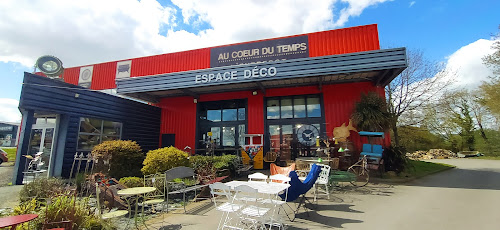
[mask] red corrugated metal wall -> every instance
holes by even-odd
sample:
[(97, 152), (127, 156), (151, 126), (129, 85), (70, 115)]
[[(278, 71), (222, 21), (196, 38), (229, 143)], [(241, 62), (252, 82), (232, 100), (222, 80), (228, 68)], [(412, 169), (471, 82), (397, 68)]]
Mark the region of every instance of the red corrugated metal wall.
[[(355, 103), (360, 100), (362, 94), (372, 91), (374, 91), (384, 96), (384, 88), (374, 86), (371, 82), (361, 82), (359, 83), (338, 84), (326, 85), (323, 86), (323, 95), (325, 115), (326, 129), (328, 137), (333, 138), (333, 128), (341, 126), (344, 122), (347, 127), (351, 115), (353, 111)], [(361, 138), (356, 132), (352, 131), (349, 140), (353, 142), (357, 150), (361, 149), (363, 143), (368, 143), (366, 138)], [(385, 144), (390, 143), (390, 138), (388, 133), (386, 133)], [(372, 139), (375, 141), (376, 137)]]
[[(158, 106), (162, 108), (162, 115), (161, 134), (175, 133), (175, 144), (177, 148), (182, 149), (187, 145), (193, 148), (195, 147), (196, 126), (196, 104), (193, 103), (193, 97), (178, 97), (174, 98), (166, 98), (161, 100)], [(264, 133), (263, 103), (263, 94), (252, 95), (252, 91), (239, 91), (237, 92), (210, 94), (200, 95), (199, 102), (226, 100), (241, 99), (248, 99), (248, 133), (253, 134), (260, 134)]]
[[(368, 25), (334, 30), (311, 33), (307, 34), (309, 42), (309, 56), (312, 57), (341, 54), (380, 49), (376, 24)], [(131, 77), (147, 76), (168, 73), (210, 68), (210, 50), (212, 47), (206, 48), (144, 57), (129, 59), (132, 60)], [(96, 90), (115, 88), (116, 63), (120, 61), (115, 61), (111, 62), (94, 64), (92, 83), (92, 89), (98, 89)], [(78, 79), (80, 67), (65, 68), (65, 81), (72, 84), (78, 84)], [(259, 41), (249, 41), (251, 42), (237, 43), (240, 44), (257, 42)], [(284, 36), (279, 38), (265, 39), (270, 40), (285, 38)], [(302, 36), (302, 35), (287, 36), (287, 37)], [(235, 44), (223, 45), (230, 46)]]
[(361, 26), (313, 33), (308, 35), (309, 41), (309, 56), (312, 57), (333, 55), (381, 49), (380, 48), (376, 23), (371, 25)]
[(194, 148), (195, 144), (196, 120), (196, 105), (193, 101), (193, 97), (178, 97), (174, 98), (166, 98), (162, 99), (158, 105), (162, 109), (161, 128), (160, 130), (161, 134), (175, 134), (175, 147), (182, 149), (186, 146)]

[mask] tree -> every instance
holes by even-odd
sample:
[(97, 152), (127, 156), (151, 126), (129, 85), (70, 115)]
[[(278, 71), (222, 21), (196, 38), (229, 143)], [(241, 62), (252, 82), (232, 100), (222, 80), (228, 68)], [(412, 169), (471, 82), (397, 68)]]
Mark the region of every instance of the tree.
[[(492, 48), (494, 51), (492, 54), (488, 55), (483, 58), (483, 62), (489, 67), (493, 69), (493, 70), (496, 75), (500, 75), (500, 33), (499, 31), (495, 36), (494, 34), (494, 36), (495, 42), (493, 43)], [(500, 26), (499, 25), (499, 30), (500, 31)]]
[(399, 139), (398, 126), (404, 125), (409, 126), (415, 125), (419, 123), (423, 120), (423, 115), (422, 110), (427, 106), (435, 102), (438, 96), (451, 82), (449, 75), (454, 73), (445, 70), (444, 66), (438, 63), (430, 61), (424, 58), (422, 50), (408, 50), (407, 55), (408, 63), (408, 67), (386, 87), (386, 94), (388, 109), (390, 116), (390, 126), (393, 132), (393, 141), (396, 146), (400, 146)]
[[(494, 51), (493, 53), (484, 57), (483, 61), (487, 66), (493, 70), (493, 73), (497, 76), (492, 76), (489, 82), (483, 82), (480, 87), (482, 95), (484, 99), (483, 104), (488, 107), (490, 111), (498, 117), (500, 117), (500, 32), (494, 36), (496, 41), (493, 43), (492, 48)], [(499, 28), (500, 31), (500, 25)]]

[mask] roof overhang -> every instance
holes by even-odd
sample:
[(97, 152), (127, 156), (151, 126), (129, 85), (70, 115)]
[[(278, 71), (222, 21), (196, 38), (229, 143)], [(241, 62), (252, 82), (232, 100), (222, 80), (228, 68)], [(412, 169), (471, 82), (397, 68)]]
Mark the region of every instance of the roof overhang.
[(274, 62), (229, 66), (148, 76), (117, 80), (117, 93), (147, 101), (155, 102), (164, 97), (189, 96), (197, 97), (202, 94), (244, 90), (264, 90), (270, 88), (297, 86), (318, 85), (355, 82), (371, 81), (378, 86), (386, 86), (407, 67), (406, 48), (395, 48), (337, 55), (295, 59)]

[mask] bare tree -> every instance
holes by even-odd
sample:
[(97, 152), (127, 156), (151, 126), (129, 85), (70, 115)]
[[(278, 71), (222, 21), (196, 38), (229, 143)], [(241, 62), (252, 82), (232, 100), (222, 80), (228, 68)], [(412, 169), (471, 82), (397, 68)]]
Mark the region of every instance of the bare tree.
[[(423, 118), (423, 109), (434, 102), (442, 92), (451, 82), (453, 78), (450, 75), (454, 74), (446, 71), (443, 65), (435, 62), (430, 61), (424, 58), (422, 50), (408, 50), (407, 55), (408, 63), (408, 67), (386, 87), (386, 96), (388, 104), (388, 110), (391, 115), (391, 128), (393, 132), (393, 139), (396, 146), (399, 146), (399, 142), (398, 125), (417, 125)], [(404, 116), (404, 119), (400, 119)]]

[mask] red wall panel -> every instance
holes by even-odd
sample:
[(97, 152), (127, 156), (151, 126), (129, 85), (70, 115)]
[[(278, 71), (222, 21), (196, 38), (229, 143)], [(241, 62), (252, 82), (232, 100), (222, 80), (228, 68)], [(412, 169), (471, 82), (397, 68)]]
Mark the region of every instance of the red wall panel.
[(210, 68), (210, 47), (201, 49), (165, 54), (153, 56), (144, 57), (132, 59), (131, 76), (132, 77), (154, 75), (167, 73), (187, 71), (192, 70)]
[(185, 146), (189, 146), (194, 149), (195, 148), (196, 116), (196, 104), (193, 103), (193, 97), (177, 97), (175, 98), (166, 98), (162, 99), (158, 105), (162, 110), (161, 125), (160, 134), (175, 134), (175, 147), (183, 150)]
[[(338, 84), (326, 85), (323, 86), (323, 94), (326, 128), (327, 134), (329, 138), (333, 138), (333, 128), (341, 126), (344, 122), (347, 127), (351, 115), (354, 109), (355, 103), (360, 100), (362, 94), (373, 91), (383, 95), (385, 89), (375, 86), (370, 82), (361, 82), (359, 83)], [(357, 133), (351, 130), (349, 140), (354, 143), (356, 149), (360, 150), (363, 143), (368, 143), (365, 137), (361, 138)], [(385, 142), (384, 144), (390, 143), (390, 137), (388, 133), (386, 133)], [(371, 138), (375, 141), (376, 138)]]
[[(357, 52), (380, 49), (378, 37), (377, 24), (368, 25), (306, 34), (309, 41), (309, 56), (313, 57)], [(210, 68), (210, 51), (212, 47), (193, 50), (129, 59), (127, 60), (132, 60), (131, 77), (145, 76), (193, 70)], [(94, 64), (93, 78), (92, 83), (92, 89), (104, 89), (115, 88), (116, 63), (120, 61), (113, 61), (99, 64)], [(80, 67), (74, 67), (65, 69), (65, 76), (69, 77), (67, 83), (78, 84), (78, 78)], [(299, 36), (305, 35), (304, 34), (239, 43), (236, 44), (241, 44)], [(235, 44), (229, 44), (224, 46), (237, 45)]]
[(78, 85), (78, 81), (80, 72), (80, 68), (70, 68), (64, 70), (64, 81), (71, 84)]
[(326, 31), (308, 34), (309, 42), (309, 56), (312, 57), (333, 55), (381, 49), (380, 48), (376, 23), (371, 25), (362, 26)]
[(115, 83), (114, 78), (115, 77), (111, 78), (107, 76), (115, 76), (116, 74), (116, 69), (117, 63), (115, 62), (108, 62), (106, 63), (96, 64), (93, 66), (93, 70), (92, 79), (91, 89), (98, 90), (117, 88)]

